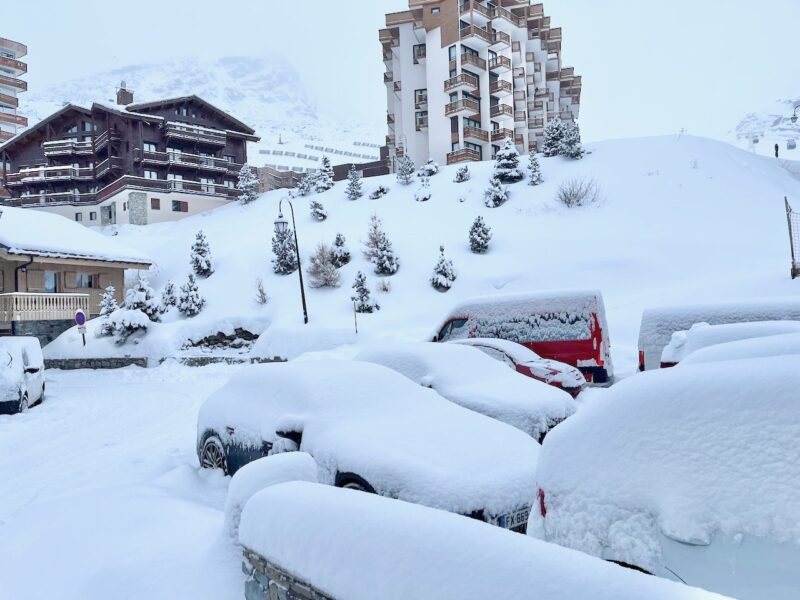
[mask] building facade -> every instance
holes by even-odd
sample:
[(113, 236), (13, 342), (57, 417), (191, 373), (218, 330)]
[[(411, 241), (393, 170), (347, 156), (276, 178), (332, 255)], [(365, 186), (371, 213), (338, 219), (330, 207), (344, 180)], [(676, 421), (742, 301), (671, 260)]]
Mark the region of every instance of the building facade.
[(541, 4), (530, 5), (529, 0), (410, 0), (408, 11), (386, 14), (386, 27), (379, 32), (385, 66), (384, 81), (387, 87), (387, 143), (392, 164), (405, 153), (420, 162), (429, 158), (447, 164), (491, 159), (505, 138), (511, 138), (521, 153), (540, 150), (545, 126), (550, 119), (577, 120), (580, 106), (581, 80), (572, 67), (563, 67), (561, 63), (562, 30), (552, 26)]
[(118, 106), (95, 103), (90, 109), (69, 105), (0, 146), (5, 187), (12, 197), (1, 201), (7, 205), (39, 209), (59, 214), (87, 225), (142, 224), (174, 220), (228, 203), (237, 197), (236, 185), (239, 171), (247, 161), (247, 141), (258, 141), (253, 130), (230, 115), (195, 96), (190, 96), (132, 105), (132, 93), (123, 87), (118, 92)]
[(18, 114), (19, 101), (18, 94), (27, 91), (27, 83), (19, 78), (27, 72), (27, 65), (19, 59), (27, 55), (27, 47), (23, 44), (0, 37), (0, 143), (11, 138), (21, 129), (28, 125), (27, 118)]

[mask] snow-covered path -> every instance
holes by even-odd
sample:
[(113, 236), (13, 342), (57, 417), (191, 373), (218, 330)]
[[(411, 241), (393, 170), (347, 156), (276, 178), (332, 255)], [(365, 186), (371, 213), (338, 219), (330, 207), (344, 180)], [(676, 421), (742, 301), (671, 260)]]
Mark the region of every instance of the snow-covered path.
[(134, 368), (110, 371), (47, 372), (47, 401), (25, 414), (0, 417), (0, 599), (55, 598), (88, 600), (94, 598), (241, 598), (242, 589), (238, 553), (221, 536), (222, 507), (228, 482), (214, 473), (198, 473), (194, 451), (196, 412), (203, 400), (225, 382), (236, 367), (216, 366), (196, 369), (172, 365), (150, 370)]

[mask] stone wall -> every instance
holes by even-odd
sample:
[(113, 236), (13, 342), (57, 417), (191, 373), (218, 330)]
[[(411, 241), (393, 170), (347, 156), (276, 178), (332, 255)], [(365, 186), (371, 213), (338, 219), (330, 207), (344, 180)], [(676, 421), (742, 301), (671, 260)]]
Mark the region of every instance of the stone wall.
[(327, 595), (309, 584), (294, 577), (280, 567), (246, 548), (243, 551), (243, 558), (242, 569), (247, 578), (244, 591), (245, 600), (335, 600), (332, 596)]
[(66, 359), (45, 359), (45, 369), (51, 369), (72, 370), (79, 369), (114, 369), (127, 367), (132, 365), (147, 368), (147, 359), (143, 358), (124, 357), (122, 358), (88, 358)]
[(147, 207), (148, 198), (147, 194), (143, 192), (129, 192), (128, 197), (128, 209), (129, 223), (136, 225), (148, 225), (148, 205)]
[(16, 321), (12, 322), (12, 335), (19, 336), (32, 336), (38, 338), (43, 347), (47, 344), (52, 341), (62, 333), (75, 325), (74, 320), (68, 320), (27, 321)]
[[(218, 364), (222, 363), (231, 365), (236, 364), (257, 364), (279, 362), (286, 362), (286, 359), (278, 357), (269, 358), (255, 357), (257, 358), (222, 356), (205, 355), (201, 356), (180, 357), (177, 360), (182, 364), (193, 367), (200, 367), (212, 364)], [(162, 362), (168, 359), (162, 359)]]

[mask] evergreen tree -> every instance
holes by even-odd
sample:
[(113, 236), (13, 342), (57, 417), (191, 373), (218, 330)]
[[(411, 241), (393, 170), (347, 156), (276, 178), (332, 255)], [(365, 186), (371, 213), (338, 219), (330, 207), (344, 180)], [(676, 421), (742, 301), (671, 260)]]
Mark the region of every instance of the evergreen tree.
[(284, 275), (293, 273), (298, 267), (298, 259), (292, 230), (288, 228), (284, 233), (276, 232), (272, 239), (272, 251), (274, 255), (272, 260), (273, 270), (276, 274), (280, 274)]
[(328, 217), (327, 212), (322, 204), (318, 200), (312, 199), (309, 203), (310, 208), (311, 216), (318, 221), (323, 221)]
[(492, 177), (490, 181), (490, 186), (484, 193), (485, 198), (484, 203), (487, 207), (492, 208), (498, 207), (507, 201), (509, 196), (508, 188), (504, 187), (498, 178)]
[(510, 138), (506, 138), (503, 142), (501, 148), (497, 151), (495, 158), (494, 177), (504, 183), (514, 183), (524, 179), (524, 174), (519, 167), (519, 153)]
[(297, 195), (301, 196), (305, 196), (314, 191), (315, 180), (316, 178), (314, 173), (308, 173), (301, 178), (296, 187), (296, 191)]
[(532, 186), (540, 185), (544, 181), (543, 176), (541, 171), (541, 167), (535, 152), (531, 152), (529, 158), (529, 179), (528, 184)]
[(190, 261), (194, 273), (200, 277), (205, 278), (209, 277), (214, 271), (213, 262), (208, 242), (202, 230), (197, 232), (195, 241), (191, 248)]
[(141, 311), (150, 321), (159, 322), (161, 313), (159, 304), (155, 299), (155, 295), (153, 290), (149, 285), (147, 278), (140, 274), (135, 285), (126, 292), (124, 304), (124, 309)]
[(371, 300), (371, 294), (366, 282), (366, 276), (359, 270), (352, 286), (354, 291), (350, 298), (355, 304), (355, 310), (359, 313), (371, 313), (381, 308)]
[(181, 313), (188, 317), (194, 317), (200, 312), (205, 304), (205, 300), (200, 296), (195, 277), (191, 272), (188, 277), (187, 283), (180, 287), (180, 295), (178, 299), (178, 308)]
[(245, 205), (251, 203), (257, 198), (259, 190), (259, 181), (254, 168), (246, 164), (240, 169), (238, 176), (237, 189), (239, 192), (239, 201)]
[(426, 163), (419, 167), (417, 174), (418, 177), (430, 177), (439, 173), (439, 165), (433, 159), (429, 159)]
[(425, 202), (431, 200), (432, 194), (430, 187), (430, 178), (426, 175), (421, 177), (420, 183), (420, 187), (415, 193), (415, 200), (418, 202)]
[(340, 283), (340, 276), (336, 266), (333, 261), (333, 253), (331, 247), (323, 243), (319, 243), (314, 253), (310, 259), (310, 264), (307, 270), (310, 278), (310, 285), (315, 288), (326, 287), (339, 287)]
[(471, 178), (471, 174), (467, 165), (458, 168), (454, 180), (455, 183), (459, 183), (467, 181)]
[(557, 117), (548, 122), (544, 129), (543, 152), (543, 156), (547, 157), (551, 157), (559, 155), (561, 141), (564, 135), (564, 123)]
[(487, 252), (492, 235), (491, 229), (485, 222), (482, 216), (478, 216), (473, 223), (469, 232), (469, 244), (472, 252), (481, 254)]
[(415, 170), (415, 166), (413, 160), (408, 155), (404, 155), (398, 160), (397, 175), (397, 181), (402, 185), (408, 185), (411, 183)]
[(434, 269), (430, 281), (433, 287), (438, 290), (443, 292), (449, 290), (452, 286), (456, 278), (454, 267), (451, 259), (447, 259), (444, 254), (444, 246), (440, 246), (440, 256)]
[(99, 305), (100, 310), (99, 313), (102, 323), (100, 329), (100, 336), (111, 336), (114, 332), (114, 328), (109, 319), (110, 315), (119, 308), (118, 304), (115, 297), (116, 289), (110, 285), (105, 289)]
[(163, 314), (172, 307), (177, 306), (177, 298), (174, 283), (170, 280), (168, 280), (161, 294), (160, 310)]
[(137, 309), (119, 308), (108, 315), (108, 323), (111, 333), (116, 339), (116, 344), (121, 345), (125, 344), (130, 337), (137, 333), (146, 334), (150, 320), (142, 311)]
[(349, 200), (355, 200), (363, 196), (362, 185), (362, 178), (356, 169), (354, 164), (351, 167), (348, 173), (348, 182), (346, 190), (346, 195)]
[(375, 200), (380, 198), (388, 194), (389, 190), (388, 188), (380, 184), (374, 191), (369, 194), (369, 198)]
[(581, 141), (579, 126), (571, 121), (564, 124), (564, 133), (559, 146), (559, 153), (565, 157), (575, 159), (581, 159), (584, 154), (584, 150), (582, 146)]
[(334, 173), (331, 165), (330, 160), (327, 156), (323, 156), (321, 169), (315, 174), (313, 185), (316, 192), (321, 193), (326, 191), (332, 188), (334, 184)]
[(375, 266), (375, 273), (381, 275), (391, 275), (397, 272), (399, 265), (399, 261), (393, 251), (392, 245), (382, 228), (382, 223), (375, 213), (370, 219), (368, 234), (368, 238), (365, 243), (364, 254)]
[(336, 268), (339, 268), (349, 263), (351, 259), (351, 255), (349, 250), (346, 245), (345, 237), (341, 233), (337, 233), (335, 239), (333, 247), (331, 251), (331, 261)]

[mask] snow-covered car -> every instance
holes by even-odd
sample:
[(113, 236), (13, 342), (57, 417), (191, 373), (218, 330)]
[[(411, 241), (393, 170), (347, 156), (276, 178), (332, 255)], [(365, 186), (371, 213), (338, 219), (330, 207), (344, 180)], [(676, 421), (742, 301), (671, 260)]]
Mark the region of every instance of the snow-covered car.
[(543, 445), (537, 472), (538, 508), (529, 523), (528, 534), (655, 574), (746, 600), (796, 600), (800, 586), (800, 392), (798, 385), (798, 359), (796, 355), (717, 362), (648, 372), (622, 381), (594, 400), (550, 434)]
[(681, 361), (680, 366), (722, 361), (764, 357), (770, 357), (790, 355), (800, 355), (800, 332), (787, 334), (773, 335), (717, 344), (694, 351)]
[(574, 413), (576, 406), (575, 401), (565, 392), (515, 372), (478, 349), (461, 345), (423, 342), (419, 343), (398, 343), (375, 345), (363, 350), (356, 356), (356, 360), (379, 364), (398, 372), (418, 384), (432, 389), (449, 401), (517, 428), (540, 441), (550, 429)]
[(25, 411), (29, 407), (43, 402), (45, 392), (44, 369), (44, 362), (40, 343), (37, 338), (24, 336), (12, 337), (0, 337), (0, 414), (11, 414)]
[(722, 600), (723, 596), (638, 573), (565, 548), (493, 528), (479, 522), (421, 506), (306, 482), (280, 483), (257, 493), (245, 505), (239, 533), (248, 578), (246, 586), (255, 591), (253, 597), (268, 597), (265, 593), (271, 586), (298, 590), (306, 597), (347, 600), (407, 600), (412, 598), (444, 600)]
[(518, 430), (458, 406), (385, 367), (357, 361), (320, 360), (246, 366), (202, 405), (198, 415), (197, 450), (201, 467), (222, 469), (232, 475), (242, 466), (265, 455), (300, 450), (311, 455), (317, 463), (319, 482), (376, 493), (478, 518), (503, 527), (524, 530), (530, 509), (539, 444)]
[(669, 343), (662, 352), (661, 361), (661, 368), (673, 367), (696, 351), (719, 344), (731, 342), (791, 333), (800, 333), (800, 321), (760, 321), (713, 325), (706, 323), (696, 323), (687, 331), (678, 331), (673, 334)]
[(528, 348), (515, 342), (494, 338), (469, 338), (458, 340), (453, 340), (449, 343), (465, 345), (475, 347), (491, 357), (503, 362), (511, 368), (522, 374), (568, 392), (574, 399), (586, 387), (587, 383), (584, 377), (576, 367), (555, 360), (543, 358)]

